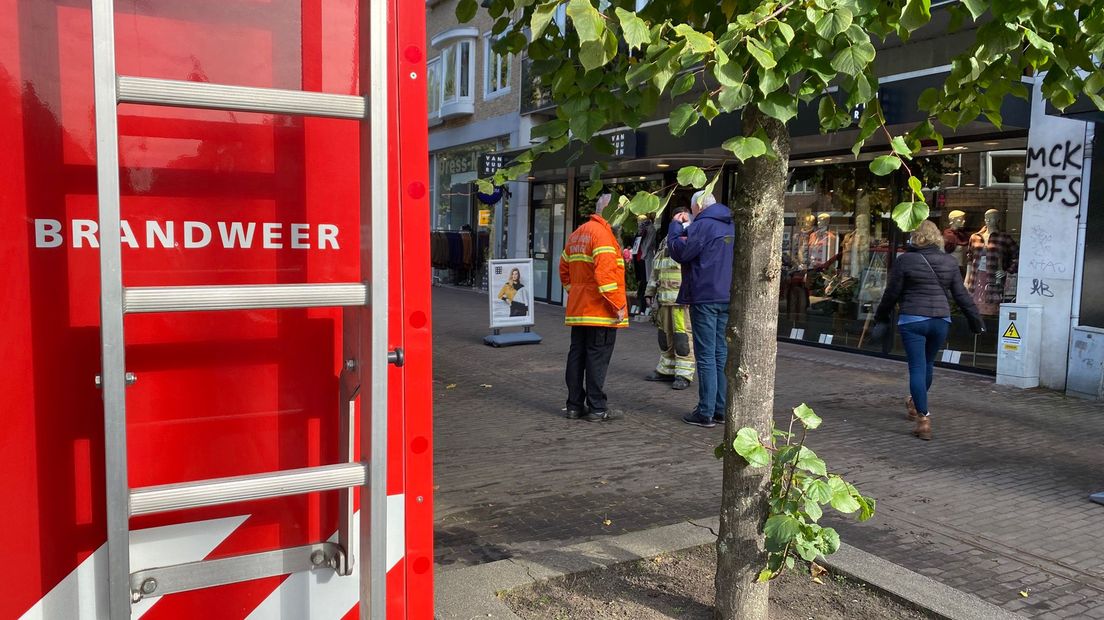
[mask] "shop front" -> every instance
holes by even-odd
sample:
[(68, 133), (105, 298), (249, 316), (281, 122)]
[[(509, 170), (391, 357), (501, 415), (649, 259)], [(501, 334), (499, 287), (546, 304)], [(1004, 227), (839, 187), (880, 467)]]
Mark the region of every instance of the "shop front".
[[(869, 340), (877, 308), (896, 257), (906, 249), (907, 240), (889, 216), (908, 191), (904, 177), (878, 177), (870, 173), (866, 163), (844, 163), (849, 157), (796, 159), (786, 198), (786, 216), (783, 237), (783, 268), (779, 298), (778, 334), (781, 339), (885, 354), (904, 355), (899, 338), (873, 349)], [(985, 334), (973, 335), (963, 315), (955, 308), (949, 340), (940, 358), (950, 364), (992, 372), (996, 370), (997, 325), (1001, 304), (1016, 301), (1027, 139), (1019, 138), (954, 145), (939, 150), (929, 149), (910, 165), (923, 182), (925, 197), (932, 210), (930, 218), (944, 231), (944, 251), (956, 257), (963, 282), (987, 323)]]

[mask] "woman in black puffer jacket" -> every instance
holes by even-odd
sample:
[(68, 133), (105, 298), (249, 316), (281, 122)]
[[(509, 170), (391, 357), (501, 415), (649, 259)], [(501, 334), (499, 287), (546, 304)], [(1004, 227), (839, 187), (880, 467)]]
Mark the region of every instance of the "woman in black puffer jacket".
[(942, 250), (942, 235), (935, 223), (927, 219), (912, 236), (909, 251), (896, 259), (875, 318), (880, 323), (888, 323), (895, 306), (899, 306), (898, 326), (908, 360), (911, 396), (907, 402), (909, 420), (917, 422), (913, 435), (928, 441), (932, 437), (928, 403), (928, 391), (931, 387), (936, 356), (945, 343), (951, 322), (951, 310), (948, 293), (966, 316), (973, 333), (984, 332), (984, 324), (975, 304), (963, 285), (957, 260)]

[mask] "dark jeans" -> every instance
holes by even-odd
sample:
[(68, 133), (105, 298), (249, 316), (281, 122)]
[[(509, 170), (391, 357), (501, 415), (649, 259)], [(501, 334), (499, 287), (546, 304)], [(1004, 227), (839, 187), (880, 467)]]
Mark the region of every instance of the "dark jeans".
[(727, 343), (725, 337), (729, 308), (728, 304), (692, 304), (690, 308), (691, 322), (698, 379), (699, 402), (696, 412), (705, 418), (724, 417), (726, 409), (727, 383), (725, 375), (725, 367), (727, 359)]
[(608, 367), (614, 348), (617, 330), (613, 328), (590, 326), (573, 326), (571, 330), (571, 343), (568, 355), (565, 378), (568, 389), (567, 408), (582, 411), (585, 405), (592, 411), (607, 411), (607, 399), (603, 389)]
[(910, 392), (917, 410), (922, 414), (929, 414), (928, 391), (932, 384), (936, 357), (946, 340), (950, 325), (946, 320), (934, 318), (925, 321), (900, 325), (898, 329), (901, 335), (908, 362), (910, 382)]

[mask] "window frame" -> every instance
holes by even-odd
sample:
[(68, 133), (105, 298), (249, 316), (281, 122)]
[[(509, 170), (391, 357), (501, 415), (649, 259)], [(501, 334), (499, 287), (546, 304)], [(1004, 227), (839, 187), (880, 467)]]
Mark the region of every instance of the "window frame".
[[(484, 57), (483, 67), (484, 83), (483, 96), (484, 100), (491, 100), (510, 93), (512, 83), (514, 54), (501, 55), (494, 52), (493, 46), (496, 41), (502, 38), (502, 35), (495, 35), (491, 32), (487, 32), (482, 36)], [(506, 75), (504, 84), (498, 84), (498, 78), (500, 77), (503, 63), (506, 69)], [(492, 89), (492, 84), (497, 84), (498, 88)]]

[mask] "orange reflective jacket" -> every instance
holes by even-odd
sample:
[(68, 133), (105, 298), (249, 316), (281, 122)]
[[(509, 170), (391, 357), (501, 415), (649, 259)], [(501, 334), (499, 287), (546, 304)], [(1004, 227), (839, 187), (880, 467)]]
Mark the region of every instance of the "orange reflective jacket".
[(568, 239), (560, 261), (559, 274), (564, 288), (568, 293), (565, 324), (572, 326), (628, 327), (628, 319), (618, 320), (618, 311), (626, 307), (625, 263), (621, 256), (621, 248), (610, 226), (601, 216), (593, 214), (588, 221), (573, 232)]

